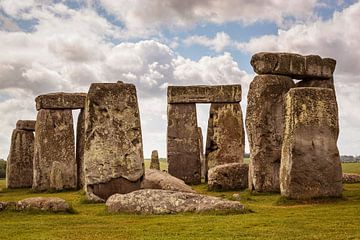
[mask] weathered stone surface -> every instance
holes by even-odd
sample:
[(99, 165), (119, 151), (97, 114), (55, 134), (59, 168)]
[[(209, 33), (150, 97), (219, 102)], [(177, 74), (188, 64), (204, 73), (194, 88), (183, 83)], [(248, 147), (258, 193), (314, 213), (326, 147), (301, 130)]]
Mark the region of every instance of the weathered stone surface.
[(250, 146), (249, 183), (249, 189), (261, 192), (280, 192), (279, 172), (281, 155), (281, 149), (283, 138), (284, 121), (283, 117), (284, 97), (287, 92), (295, 85), (292, 79), (284, 76), (268, 75), (259, 75), (254, 78), (250, 85), (248, 96), (246, 123), (247, 132)]
[(339, 131), (338, 118), (338, 109), (333, 90), (325, 88), (295, 88), (290, 90), (285, 98), (285, 128), (281, 162), (280, 179), (281, 194), (286, 197), (296, 199), (305, 199), (317, 197), (338, 196), (342, 195), (342, 173), (340, 159), (337, 144), (337, 140)]
[(4, 210), (5, 210), (7, 205), (6, 206), (6, 202), (1, 202), (0, 200), (0, 212)]
[(157, 150), (153, 150), (155, 151), (152, 151), (151, 158), (150, 169), (153, 169), (160, 170), (160, 164), (158, 155), (158, 151)]
[(16, 129), (20, 130), (35, 131), (35, 127), (36, 121), (32, 120), (18, 120), (16, 124)]
[(208, 86), (203, 86), (201, 85), (197, 86), (168, 86), (168, 104), (175, 103), (235, 103), (241, 101), (241, 85), (228, 85)]
[(236, 163), (230, 163), (226, 164), (220, 165), (210, 169), (208, 175), (208, 186), (209, 190), (240, 190), (244, 189), (248, 187), (248, 171), (249, 167), (248, 164)]
[(145, 176), (141, 184), (141, 188), (144, 189), (159, 189), (176, 191), (187, 192), (195, 192), (190, 186), (186, 185), (184, 181), (174, 177), (167, 173), (154, 169), (147, 169), (145, 172)]
[(200, 161), (201, 165), (201, 178), (204, 178), (206, 181), (207, 174), (206, 161), (204, 151), (203, 138), (202, 131), (201, 127), (198, 127), (198, 131), (199, 145)]
[(345, 183), (359, 183), (360, 181), (360, 174), (352, 173), (343, 173), (342, 178), (342, 182)]
[(76, 188), (76, 168), (74, 134), (72, 113), (71, 110), (56, 110), (42, 109), (38, 112), (35, 130), (35, 141), (34, 168), (33, 189), (37, 191), (51, 190), (74, 189)]
[(83, 109), (82, 109), (79, 114), (77, 124), (77, 128), (76, 135), (77, 133), (76, 142), (76, 153), (77, 173), (77, 185), (78, 189), (82, 188), (85, 184), (84, 171), (84, 155), (85, 135), (85, 113)]
[(127, 193), (135, 190), (140, 189), (141, 180), (144, 174), (144, 165), (140, 119), (135, 86), (133, 84), (113, 83), (95, 83), (91, 85), (86, 102), (85, 113), (85, 138), (84, 161), (85, 187), (88, 197), (93, 194), (102, 199), (106, 199), (110, 196), (116, 193)]
[(322, 80), (316, 79), (310, 79), (299, 81), (297, 84), (296, 82), (296, 87), (316, 87), (325, 88), (329, 88), (334, 90), (335, 89), (334, 84), (333, 78), (328, 78), (330, 79), (320, 79)]
[(224, 200), (220, 198), (202, 195), (194, 193), (179, 192), (167, 190), (146, 189), (148, 190), (140, 190), (126, 194), (116, 194), (110, 197), (106, 202), (107, 210), (112, 213), (126, 212), (131, 213), (154, 214), (167, 214), (185, 212), (195, 212), (197, 213), (211, 211), (229, 211), (243, 213), (246, 211), (243, 205), (239, 202)]
[(321, 58), (320, 56), (314, 55), (303, 56), (298, 54), (288, 53), (279, 53), (261, 52), (252, 56), (251, 63), (255, 72), (259, 74), (272, 74), (289, 76), (289, 77), (297, 79), (305, 79), (309, 78), (316, 79), (328, 79), (332, 77), (335, 69), (336, 64), (336, 60), (329, 58)]
[(242, 163), (243, 159), (245, 144), (245, 135), (243, 123), (243, 118), (241, 108), (239, 103), (223, 104), (215, 103), (217, 104), (211, 104), (210, 110), (210, 114), (208, 122), (207, 140), (205, 158), (206, 156), (206, 168), (210, 169), (216, 166), (228, 163)]
[(172, 175), (183, 180), (188, 184), (201, 184), (201, 168), (197, 122), (196, 108), (195, 104), (168, 104), (168, 116), (167, 139), (167, 150), (168, 172)]
[(37, 110), (44, 109), (80, 109), (84, 108), (85, 105), (86, 93), (68, 93), (61, 92), (57, 93), (52, 93), (41, 95), (40, 95), (35, 99), (36, 103), (36, 108)]
[(54, 212), (69, 212), (71, 209), (70, 205), (63, 199), (56, 197), (35, 197), (33, 198), (27, 198), (23, 200), (17, 202), (16, 207), (17, 210), (36, 210)]
[(12, 134), (10, 150), (7, 161), (6, 178), (6, 184), (7, 188), (23, 188), (32, 186), (33, 178), (33, 168), (34, 146), (34, 135), (32, 131), (21, 130), (15, 129)]

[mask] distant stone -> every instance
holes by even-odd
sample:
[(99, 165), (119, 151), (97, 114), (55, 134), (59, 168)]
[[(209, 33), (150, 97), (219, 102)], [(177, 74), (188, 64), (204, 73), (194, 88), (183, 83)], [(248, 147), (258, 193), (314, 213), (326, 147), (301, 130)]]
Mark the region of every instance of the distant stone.
[(186, 185), (184, 181), (175, 177), (174, 177), (169, 174), (165, 172), (154, 169), (148, 169), (145, 171), (145, 175), (143, 180), (141, 184), (141, 188), (144, 189), (159, 189), (176, 191), (187, 192), (195, 192), (190, 186)]
[(17, 202), (16, 209), (21, 211), (22, 210), (36, 210), (54, 212), (69, 212), (71, 209), (69, 204), (63, 199), (56, 197), (36, 197), (32, 198), (27, 198), (23, 200)]
[(299, 79), (328, 79), (332, 77), (335, 69), (336, 64), (336, 60), (329, 58), (321, 58), (320, 56), (314, 55), (303, 56), (298, 54), (290, 53), (281, 53), (261, 52), (252, 56), (251, 63), (255, 72), (258, 74), (266, 74), (283, 75), (288, 76), (292, 78)]
[(80, 113), (79, 114), (77, 123), (76, 140), (76, 153), (77, 173), (77, 188), (80, 189), (85, 185), (84, 170), (84, 155), (85, 135), (85, 114), (84, 109), (81, 109)]
[(236, 201), (240, 201), (241, 199), (241, 198), (240, 194), (239, 194), (236, 193), (232, 195), (232, 199)]
[(175, 103), (236, 103), (241, 101), (241, 85), (223, 85), (213, 86), (200, 85), (196, 86), (168, 86), (168, 104)]
[(7, 204), (5, 203), (7, 202), (1, 202), (0, 200), (0, 212), (6, 209)]
[(35, 99), (36, 103), (36, 108), (39, 112), (40, 109), (81, 109), (85, 107), (85, 105), (86, 93), (68, 93), (61, 92), (57, 93), (52, 93), (41, 95), (40, 95)]
[(240, 190), (244, 189), (248, 187), (248, 168), (249, 170), (248, 164), (236, 163), (230, 163), (226, 164), (220, 165), (210, 169), (208, 175), (208, 186), (209, 190)]
[(193, 212), (198, 213), (210, 211), (228, 211), (242, 213), (246, 213), (245, 207), (240, 203), (236, 201), (230, 201), (219, 198), (193, 193), (179, 192), (167, 190), (160, 190), (148, 189), (146, 190), (140, 190), (126, 194), (115, 194), (108, 199), (106, 203), (107, 210), (111, 213), (118, 213), (125, 212), (130, 213), (153, 214), (169, 214), (187, 212)]
[(151, 156), (150, 169), (153, 169), (160, 170), (160, 164), (158, 155), (158, 151), (157, 150), (153, 150)]
[(338, 109), (335, 97), (334, 91), (326, 88), (308, 88), (294, 88), (289, 91), (285, 98), (285, 125), (280, 174), (280, 179), (281, 195), (293, 199), (306, 199), (318, 197), (334, 197), (341, 196), (342, 192), (342, 173), (339, 153), (337, 146), (337, 141), (339, 132), (338, 113)]
[(16, 129), (20, 130), (35, 131), (35, 127), (36, 121), (32, 120), (18, 120), (16, 124)]
[(360, 174), (352, 173), (343, 173), (342, 178), (342, 182), (345, 183), (360, 183)]

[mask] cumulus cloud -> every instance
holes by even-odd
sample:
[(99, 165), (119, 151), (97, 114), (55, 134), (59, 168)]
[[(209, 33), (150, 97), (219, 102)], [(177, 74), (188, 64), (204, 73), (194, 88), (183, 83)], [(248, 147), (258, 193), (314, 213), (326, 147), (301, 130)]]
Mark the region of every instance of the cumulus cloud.
[(209, 38), (205, 36), (199, 36), (197, 35), (189, 37), (184, 40), (185, 45), (192, 45), (196, 44), (197, 45), (201, 45), (209, 48), (217, 52), (219, 52), (230, 45), (231, 45), (231, 39), (229, 35), (223, 32), (218, 32), (214, 38)]

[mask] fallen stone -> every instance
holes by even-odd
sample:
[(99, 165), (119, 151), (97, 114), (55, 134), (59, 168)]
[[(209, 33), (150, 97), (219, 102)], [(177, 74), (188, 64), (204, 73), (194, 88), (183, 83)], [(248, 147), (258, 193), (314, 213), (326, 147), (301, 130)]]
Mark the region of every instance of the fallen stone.
[(280, 192), (279, 172), (281, 156), (281, 149), (283, 138), (284, 121), (283, 117), (284, 99), (285, 94), (292, 88), (296, 86), (290, 77), (271, 75), (259, 75), (254, 78), (250, 85), (248, 96), (248, 101), (246, 121), (247, 132), (250, 146), (249, 181), (249, 189), (261, 192)]
[(113, 83), (92, 83), (86, 100), (85, 117), (85, 133), (84, 164), (85, 184), (85, 190), (89, 199), (92, 193), (100, 198), (105, 200), (110, 196), (116, 193), (126, 193), (140, 189), (141, 180), (144, 174), (144, 164), (142, 138), (139, 111), (135, 86), (133, 84)]
[(68, 93), (61, 92), (57, 93), (52, 93), (41, 95), (40, 95), (35, 99), (36, 103), (36, 108), (39, 112), (40, 109), (80, 109), (84, 108), (85, 105), (86, 93)]
[(77, 173), (77, 188), (79, 189), (83, 188), (85, 184), (84, 169), (84, 155), (85, 135), (85, 114), (84, 109), (81, 109), (81, 110), (78, 117), (76, 135), (77, 133), (76, 142), (76, 153)]
[(248, 171), (249, 167), (248, 164), (236, 163), (229, 163), (227, 164), (219, 165), (215, 167), (210, 169), (208, 175), (208, 186), (209, 190), (219, 190), (223, 191), (228, 190), (240, 190), (244, 189), (248, 187)]
[(310, 78), (315, 79), (328, 79), (332, 77), (335, 69), (336, 64), (336, 60), (329, 58), (321, 58), (320, 56), (314, 55), (303, 56), (298, 54), (290, 53), (279, 53), (261, 52), (252, 56), (251, 63), (255, 72), (258, 74), (266, 74), (283, 75), (288, 76), (292, 78), (299, 79), (306, 79)]
[(232, 199), (235, 201), (240, 201), (241, 199), (241, 198), (240, 194), (235, 193), (235, 194), (232, 195)]
[(334, 197), (341, 196), (342, 192), (342, 175), (341, 164), (337, 144), (337, 140), (339, 132), (338, 115), (338, 110), (334, 92), (333, 90), (325, 88), (309, 88), (294, 88), (289, 91), (285, 98), (285, 129), (281, 160), (280, 179), (281, 195), (293, 199), (308, 199), (318, 197)]
[(148, 169), (146, 170), (145, 171), (145, 175), (143, 180), (141, 184), (141, 188), (144, 189), (159, 189), (176, 191), (187, 192), (195, 192), (190, 186), (186, 185), (184, 181), (180, 179), (176, 178), (165, 172), (160, 171), (155, 169)]
[(126, 194), (116, 194), (110, 197), (106, 202), (107, 210), (111, 213), (118, 213), (122, 212), (148, 214), (169, 214), (185, 212), (193, 212), (198, 213), (210, 211), (228, 211), (241, 213), (245, 213), (245, 207), (240, 203), (236, 201), (230, 201), (219, 198), (193, 193), (179, 192), (167, 190), (160, 190), (149, 189), (145, 190), (140, 190)]
[(33, 180), (33, 169), (34, 147), (34, 135), (32, 131), (14, 129), (12, 134), (10, 150), (7, 160), (6, 175), (6, 188), (28, 188), (32, 186)]
[(201, 167), (199, 145), (199, 139), (197, 125), (196, 105), (192, 103), (193, 104), (168, 104), (168, 116), (167, 139), (167, 150), (168, 172), (175, 177), (183, 180), (188, 184), (201, 184)]
[(0, 212), (6, 209), (6, 202), (1, 202), (0, 200)]
[(228, 85), (208, 86), (204, 86), (201, 85), (197, 86), (168, 86), (168, 104), (177, 103), (235, 103), (241, 101), (241, 85)]
[(20, 130), (35, 131), (35, 127), (36, 121), (32, 120), (18, 120), (16, 124), (16, 129)]
[(158, 155), (158, 151), (157, 150), (153, 150), (155, 151), (152, 151), (151, 158), (150, 169), (153, 169), (160, 170), (160, 164)]
[(23, 200), (17, 202), (16, 209), (21, 211), (24, 210), (36, 210), (54, 212), (69, 212), (71, 209), (70, 205), (63, 199), (56, 197), (36, 197), (32, 198), (27, 198)]
[(360, 183), (360, 174), (352, 173), (343, 173), (342, 178), (342, 182), (345, 183)]
[(71, 110), (60, 110), (42, 109), (38, 112), (35, 131), (35, 139), (34, 168), (33, 189), (36, 191), (57, 190), (76, 189), (76, 172), (75, 145), (73, 123), (73, 119)]

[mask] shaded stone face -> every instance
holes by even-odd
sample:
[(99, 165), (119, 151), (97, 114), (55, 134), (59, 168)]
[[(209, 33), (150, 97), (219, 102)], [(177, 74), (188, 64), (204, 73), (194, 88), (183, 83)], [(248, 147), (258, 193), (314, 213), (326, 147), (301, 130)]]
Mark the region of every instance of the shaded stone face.
[(335, 69), (336, 63), (335, 59), (327, 58), (321, 58), (320, 56), (314, 55), (303, 56), (298, 54), (288, 53), (279, 53), (261, 52), (252, 56), (251, 63), (255, 72), (258, 74), (270, 74), (283, 75), (291, 77), (297, 79), (328, 79), (332, 77)]
[(200, 184), (201, 180), (201, 167), (199, 147), (199, 137), (197, 123), (196, 107), (195, 104), (168, 104), (168, 116), (167, 139), (167, 150), (168, 172), (172, 175), (183, 180), (188, 184)]
[(135, 86), (133, 84), (111, 83), (96, 83), (91, 85), (86, 102), (85, 115), (85, 140), (84, 159), (85, 189), (88, 196), (95, 195), (105, 200), (114, 193), (125, 193), (140, 189), (140, 183), (144, 173), (144, 165), (140, 119)]
[(249, 170), (248, 164), (236, 163), (229, 163), (227, 164), (219, 165), (209, 170), (208, 181), (208, 186), (209, 190), (239, 190), (244, 189), (248, 187), (248, 168)]
[(36, 108), (37, 110), (44, 109), (80, 109), (84, 108), (85, 105), (86, 93), (66, 93), (61, 92), (57, 93), (52, 93), (41, 95), (40, 95), (35, 99), (36, 103)]
[(242, 163), (243, 159), (245, 143), (245, 136), (243, 124), (243, 118), (241, 108), (239, 103), (224, 104), (216, 103), (212, 103), (210, 109), (210, 114), (208, 124), (206, 152), (206, 168), (209, 169), (222, 164), (231, 163)]
[(160, 164), (158, 155), (158, 151), (157, 150), (153, 150), (155, 151), (152, 151), (151, 158), (150, 169), (153, 169), (160, 170)]
[(76, 168), (74, 134), (72, 113), (71, 110), (54, 110), (42, 109), (38, 112), (35, 130), (35, 141), (33, 189), (37, 191), (49, 190), (54, 189), (58, 190), (67, 189), (72, 189), (76, 188)]
[(229, 85), (207, 86), (198, 86), (168, 86), (168, 104), (175, 103), (235, 103), (241, 101), (241, 85)]
[(32, 131), (21, 130), (15, 129), (12, 134), (10, 152), (7, 161), (6, 178), (6, 182), (7, 188), (23, 188), (32, 186), (33, 178), (33, 168), (34, 146), (34, 135)]
[(335, 90), (333, 77), (328, 79), (321, 80), (315, 79), (309, 79), (300, 81), (296, 83), (296, 87), (312, 87), (329, 88)]
[(18, 120), (16, 124), (16, 129), (20, 130), (35, 131), (35, 127), (36, 121), (32, 120)]
[(279, 173), (281, 154), (281, 149), (283, 138), (284, 121), (283, 117), (284, 99), (285, 94), (292, 88), (296, 86), (290, 77), (271, 75), (257, 75), (251, 83), (248, 95), (248, 100), (246, 122), (247, 132), (250, 146), (249, 183), (249, 189), (261, 192), (276, 192), (280, 191)]
[(200, 159), (201, 165), (201, 177), (205, 179), (206, 181), (207, 174), (206, 161), (204, 151), (203, 138), (202, 131), (201, 127), (198, 127), (199, 146)]
[(83, 109), (82, 109), (79, 114), (77, 124), (76, 150), (76, 154), (77, 172), (77, 186), (79, 189), (83, 187), (85, 183), (84, 172), (84, 155), (85, 135), (85, 114)]
[(307, 199), (316, 197), (341, 196), (342, 192), (342, 173), (340, 159), (337, 144), (337, 140), (339, 131), (338, 118), (338, 110), (334, 92), (333, 90), (325, 88), (309, 88), (295, 88), (290, 90), (286, 96), (285, 101), (285, 127), (284, 140), (282, 148), (281, 169), (280, 173), (281, 189), (281, 194), (287, 197), (297, 199)]

